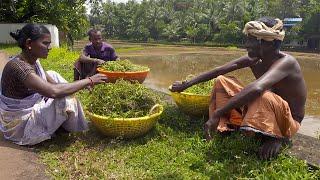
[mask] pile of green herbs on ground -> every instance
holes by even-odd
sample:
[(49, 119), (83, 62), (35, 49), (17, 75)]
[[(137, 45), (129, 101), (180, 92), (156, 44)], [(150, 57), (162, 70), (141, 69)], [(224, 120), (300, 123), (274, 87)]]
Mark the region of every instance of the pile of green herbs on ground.
[(135, 64), (134, 64), (130, 61), (126, 59), (124, 60), (112, 61), (108, 61), (104, 63), (100, 66), (101, 68), (107, 71), (118, 72), (136, 72), (145, 71), (149, 69), (148, 67), (143, 66)]
[[(202, 82), (200, 83), (192, 86), (186, 89), (184, 92), (200, 95), (210, 95), (214, 84), (214, 80), (208, 80), (210, 81)], [(187, 80), (189, 80), (195, 77), (194, 75), (188, 75), (186, 79)]]
[[(113, 83), (99, 84), (93, 88), (92, 92), (85, 96), (89, 101), (86, 105), (88, 111), (98, 115), (107, 116), (114, 118), (129, 118), (142, 117), (148, 115), (151, 108), (156, 104), (160, 103), (160, 99), (159, 95), (154, 92), (138, 82), (134, 83), (120, 79)], [(87, 102), (87, 100), (84, 101)]]
[[(165, 106), (164, 112), (161, 116), (159, 122), (154, 129), (145, 136), (135, 139), (129, 141), (120, 139), (114, 139), (108, 138), (100, 134), (94, 127), (90, 127), (90, 131), (83, 133), (61, 134), (52, 140), (40, 144), (35, 146), (40, 156), (40, 160), (46, 164), (48, 174), (54, 179), (79, 179), (79, 177), (85, 179), (129, 179), (242, 179), (250, 178), (259, 179), (319, 179), (320, 175), (320, 171), (314, 171), (309, 169), (305, 162), (286, 155), (285, 151), (276, 158), (269, 161), (262, 161), (257, 158), (256, 151), (260, 144), (253, 138), (244, 137), (240, 134), (236, 133), (226, 137), (215, 135), (214, 140), (208, 143), (204, 141), (203, 132), (203, 124), (206, 119), (196, 118), (191, 118), (180, 112), (176, 106), (170, 104)], [(59, 57), (60, 52), (62, 57), (69, 57), (68, 55), (62, 56), (66, 53), (65, 49), (57, 49), (50, 52), (49, 58), (43, 61), (45, 69), (59, 71), (64, 78), (72, 76), (72, 68), (68, 70), (64, 69), (59, 70), (60, 67), (72, 67), (73, 63), (76, 59), (56, 59), (51, 57)], [(77, 96), (86, 96), (86, 93), (78, 93)], [(55, 56), (50, 53), (54, 52)]]

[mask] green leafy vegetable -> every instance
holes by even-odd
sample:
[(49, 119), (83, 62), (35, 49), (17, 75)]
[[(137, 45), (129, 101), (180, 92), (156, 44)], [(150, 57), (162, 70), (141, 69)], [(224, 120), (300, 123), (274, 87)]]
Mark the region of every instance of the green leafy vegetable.
[[(194, 85), (190, 87), (183, 92), (185, 92), (201, 95), (210, 95), (214, 84), (214, 80), (215, 79), (211, 80)], [(191, 79), (195, 76), (193, 75), (188, 75), (186, 79), (187, 80)]]
[(149, 69), (148, 67), (143, 66), (134, 64), (128, 60), (126, 59), (127, 60), (112, 61), (108, 61), (100, 66), (103, 69), (108, 71), (119, 72), (132, 72), (145, 71)]
[(150, 110), (155, 104), (160, 103), (160, 97), (153, 91), (138, 83), (131, 83), (122, 79), (113, 84), (112, 83), (102, 84), (95, 86), (92, 92), (89, 96), (88, 109), (91, 112), (95, 114), (117, 118), (129, 118), (140, 117), (148, 115)]

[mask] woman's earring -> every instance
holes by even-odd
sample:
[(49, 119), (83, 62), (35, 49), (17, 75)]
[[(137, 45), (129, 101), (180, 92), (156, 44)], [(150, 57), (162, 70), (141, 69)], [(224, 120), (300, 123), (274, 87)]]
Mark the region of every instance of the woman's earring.
[(31, 50), (32, 49), (29, 45), (28, 49)]

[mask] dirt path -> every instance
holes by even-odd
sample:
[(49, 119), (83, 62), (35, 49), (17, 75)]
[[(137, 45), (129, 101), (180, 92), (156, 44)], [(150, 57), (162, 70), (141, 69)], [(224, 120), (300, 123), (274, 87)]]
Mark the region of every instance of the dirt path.
[[(298, 133), (292, 138), (293, 145), (289, 150), (289, 154), (299, 159), (306, 160), (309, 165), (311, 165), (311, 168), (319, 168), (320, 166), (320, 140), (309, 136)], [(317, 167), (312, 167), (315, 166)]]
[(5, 140), (1, 133), (0, 140), (0, 171), (1, 179), (11, 180), (12, 179), (27, 180), (31, 179), (36, 180), (40, 180), (49, 179), (45, 174), (45, 166), (38, 162), (38, 158), (35, 152), (31, 148), (23, 147), (16, 145), (11, 142)]
[[(49, 179), (45, 174), (45, 169), (44, 165), (43, 165), (38, 162), (38, 158), (35, 152), (31, 148), (23, 147), (16, 145), (11, 142), (4, 140), (2, 133), (0, 133), (0, 171), (1, 179), (11, 180), (15, 179), (24, 180), (28, 180), (30, 179), (37, 180)], [(0, 51), (0, 75), (4, 66), (7, 61), (7, 55)]]

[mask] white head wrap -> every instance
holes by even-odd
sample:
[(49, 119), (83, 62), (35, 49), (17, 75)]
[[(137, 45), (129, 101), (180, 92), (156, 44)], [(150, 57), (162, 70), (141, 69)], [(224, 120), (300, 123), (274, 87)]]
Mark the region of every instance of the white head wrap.
[(269, 27), (264, 24), (263, 22), (257, 21), (251, 21), (246, 23), (244, 29), (243, 28), (243, 33), (247, 35), (251, 35), (255, 37), (260, 40), (261, 39), (268, 41), (278, 40), (283, 41), (285, 35), (285, 31), (283, 29), (283, 24), (281, 20), (279, 19), (274, 19), (278, 22), (273, 27)]

